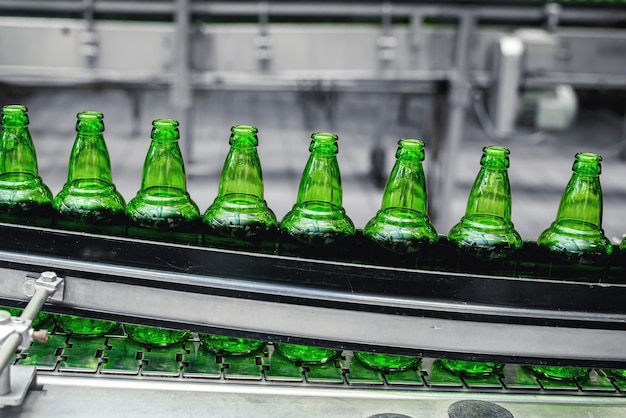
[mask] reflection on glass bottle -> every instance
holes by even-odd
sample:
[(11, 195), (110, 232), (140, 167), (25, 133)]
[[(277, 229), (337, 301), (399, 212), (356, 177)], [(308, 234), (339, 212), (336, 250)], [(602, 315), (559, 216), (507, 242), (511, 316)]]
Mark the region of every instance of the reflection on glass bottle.
[(338, 151), (337, 142), (338, 138), (336, 134), (318, 132), (311, 135), (312, 140), (309, 148), (310, 154), (300, 182), (296, 204), (283, 218), (280, 224), (281, 235), (280, 242), (280, 250), (281, 254), (328, 259), (337, 258), (341, 251), (342, 241), (354, 235), (355, 229), (354, 224), (346, 214), (342, 204), (342, 191), (340, 171), (336, 155)]
[(261, 341), (242, 338), (213, 335), (200, 334), (199, 337), (201, 343), (207, 348), (221, 354), (238, 355), (245, 355), (259, 350), (265, 346), (265, 342)]
[(426, 253), (432, 245), (437, 242), (438, 238), (437, 232), (431, 223), (427, 214), (427, 204), (426, 185), (422, 162), (424, 158), (424, 144), (421, 140), (409, 139), (401, 139), (396, 154), (396, 161), (385, 187), (381, 207), (375, 216), (366, 223), (362, 234), (375, 245), (371, 252), (370, 260), (377, 263), (390, 264), (395, 266), (424, 267), (426, 263)]
[(52, 217), (52, 194), (50, 190), (43, 182), (38, 173), (37, 159), (34, 145), (28, 128), (29, 122), (26, 107), (21, 105), (8, 105), (2, 107), (2, 131), (0, 135), (0, 222), (5, 222), (25, 224), (40, 226), (50, 226)]
[(102, 336), (111, 332), (119, 325), (114, 322), (68, 315), (54, 315), (54, 320), (58, 327), (62, 329), (65, 332), (74, 336), (83, 337), (91, 337)]
[(471, 376), (487, 376), (496, 373), (504, 367), (503, 364), (491, 362), (467, 361), (462, 360), (440, 359), (437, 361), (442, 368), (455, 374)]
[(261, 166), (257, 151), (258, 141), (256, 127), (244, 125), (236, 125), (231, 128), (230, 149), (225, 161), (221, 174), (218, 195), (213, 203), (204, 214), (203, 219), (206, 229), (204, 237), (205, 245), (240, 250), (249, 250), (273, 253), (277, 239), (277, 221), (275, 215), (268, 206), (264, 198), (264, 189)]
[(555, 380), (580, 380), (586, 378), (591, 371), (591, 369), (571, 367), (553, 366), (530, 366), (529, 368), (536, 376), (543, 378), (547, 378)]
[(152, 139), (143, 168), (141, 189), (133, 199), (127, 204), (126, 213), (129, 220), (128, 235), (135, 237), (197, 245), (200, 235), (201, 220), (199, 210), (196, 204), (190, 197), (187, 191), (184, 163), (178, 142), (179, 138), (178, 122), (170, 119), (158, 119), (152, 122), (153, 128), (151, 134)]
[(104, 130), (103, 117), (101, 112), (88, 111), (77, 114), (76, 137), (69, 160), (67, 181), (61, 191), (53, 200), (53, 207), (55, 211), (55, 224), (60, 227), (87, 232), (91, 232), (118, 235), (125, 234), (125, 201), (112, 182), (112, 176), (109, 155), (103, 135)]
[(301, 345), (278, 343), (273, 345), (277, 351), (289, 360), (302, 364), (322, 364), (335, 359), (340, 356), (342, 350), (316, 347)]
[(188, 339), (190, 335), (188, 331), (166, 329), (162, 328), (125, 324), (124, 323), (124, 328), (129, 337), (133, 340), (141, 344), (152, 346), (166, 346), (182, 342)]
[(417, 357), (376, 353), (358, 352), (354, 352), (354, 357), (369, 367), (378, 370), (388, 372), (402, 371), (413, 368), (417, 368), (421, 363), (421, 359)]

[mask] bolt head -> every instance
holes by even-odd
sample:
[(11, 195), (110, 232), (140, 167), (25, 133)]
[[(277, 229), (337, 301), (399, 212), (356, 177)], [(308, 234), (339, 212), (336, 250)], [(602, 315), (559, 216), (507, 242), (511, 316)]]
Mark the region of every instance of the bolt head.
[(55, 272), (49, 271), (45, 271), (41, 273), (40, 278), (43, 280), (41, 281), (49, 282), (53, 282), (56, 280), (57, 276)]

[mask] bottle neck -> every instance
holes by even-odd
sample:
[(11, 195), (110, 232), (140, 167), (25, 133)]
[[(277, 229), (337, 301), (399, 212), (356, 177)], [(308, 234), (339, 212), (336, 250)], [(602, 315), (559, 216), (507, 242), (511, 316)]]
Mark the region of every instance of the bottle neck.
[(263, 201), (264, 195), (264, 190), (261, 167), (256, 147), (250, 143), (245, 138), (236, 142), (231, 142), (231, 147), (225, 161), (221, 174), (219, 186), (218, 196), (222, 197), (229, 194), (240, 193), (254, 196)]
[(570, 221), (583, 222), (601, 229), (603, 207), (601, 186), (598, 175), (586, 171), (584, 172), (574, 172), (565, 190), (561, 199), (557, 215), (556, 222), (561, 223)]
[(177, 141), (165, 140), (158, 138), (152, 140), (147, 154), (143, 169), (141, 190), (146, 190), (155, 187), (173, 189), (177, 189), (183, 192), (187, 191), (184, 165), (182, 155)]
[(19, 124), (17, 125), (3, 126), (0, 141), (0, 174), (15, 173), (20, 173), (34, 176), (38, 176), (37, 158), (33, 142), (27, 126)]
[(403, 208), (410, 209), (425, 214), (427, 210), (427, 199), (425, 179), (423, 168), (420, 160), (413, 158), (404, 158), (400, 157), (396, 161), (386, 185), (383, 196), (381, 210), (392, 208)]
[(68, 170), (68, 182), (79, 180), (91, 179), (111, 183), (112, 177), (109, 155), (102, 132), (82, 132), (78, 131), (70, 158)]
[(511, 219), (511, 206), (512, 204), (510, 186), (507, 170), (499, 165), (484, 164), (481, 168), (471, 190), (466, 210), (466, 216), (470, 217), (474, 215), (484, 215), (491, 216), (503, 219), (507, 221)]
[(321, 153), (313, 152), (310, 156), (305, 167), (299, 187), (298, 193), (297, 204), (314, 201), (330, 203), (338, 207), (342, 207), (342, 192), (341, 181), (338, 162), (335, 154), (325, 152)]

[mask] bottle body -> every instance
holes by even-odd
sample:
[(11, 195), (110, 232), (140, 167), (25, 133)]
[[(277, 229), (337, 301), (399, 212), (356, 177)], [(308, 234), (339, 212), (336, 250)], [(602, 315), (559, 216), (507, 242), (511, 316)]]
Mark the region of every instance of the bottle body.
[(213, 203), (205, 212), (202, 219), (205, 226), (204, 245), (239, 250), (249, 250), (273, 253), (277, 239), (277, 218), (264, 199), (264, 190), (261, 166), (257, 151), (258, 141), (256, 128), (248, 125), (236, 125), (231, 128), (230, 149), (225, 161), (221, 174), (218, 195)]
[(346, 214), (342, 204), (342, 192), (340, 171), (336, 156), (338, 151), (336, 134), (318, 132), (313, 134), (310, 149), (310, 155), (301, 178), (297, 201), (293, 207), (283, 218), (280, 223), (280, 237), (279, 250), (281, 254), (329, 259), (342, 258), (341, 247), (347, 248), (341, 243), (354, 236), (355, 230), (353, 222)]
[(134, 237), (188, 244), (198, 244), (200, 235), (200, 214), (197, 206), (187, 192), (184, 165), (178, 141), (179, 137), (178, 122), (170, 119), (158, 119), (153, 121), (152, 140), (145, 161), (142, 174), (142, 185), (140, 190), (134, 198), (127, 204), (126, 213), (128, 220), (128, 235)]
[(515, 275), (515, 264), (512, 259), (512, 255), (522, 247), (522, 238), (515, 229), (511, 219), (512, 200), (508, 175), (509, 159), (509, 150), (505, 148), (496, 146), (488, 146), (483, 148), (483, 155), (481, 159), (481, 168), (472, 187), (464, 217), (449, 232), (447, 237), (448, 241), (457, 251), (456, 258), (458, 264), (456, 270), (465, 272), (501, 275)]
[(29, 122), (26, 107), (21, 105), (10, 105), (2, 107), (2, 131), (0, 135), (0, 222), (19, 223), (40, 226), (50, 226), (52, 217), (52, 194), (50, 190), (44, 183), (38, 173), (37, 158), (33, 142), (28, 127)]
[(68, 179), (60, 193), (53, 199), (53, 207), (55, 211), (55, 223), (58, 227), (86, 232), (120, 235), (125, 234), (125, 201), (112, 182), (110, 160), (103, 134), (104, 126), (101, 112), (79, 112), (77, 116), (78, 121), (76, 127), (77, 135), (72, 150), (68, 167)]
[(380, 209), (375, 216), (366, 223), (362, 234), (369, 242), (373, 244), (368, 259), (378, 264), (390, 264), (395, 266), (418, 267), (428, 267), (428, 252), (432, 245), (438, 241), (438, 236), (426, 213), (427, 209), (426, 184), (422, 163), (424, 156), (424, 145), (423, 141), (412, 139), (401, 139), (396, 154), (396, 161), (386, 184)]

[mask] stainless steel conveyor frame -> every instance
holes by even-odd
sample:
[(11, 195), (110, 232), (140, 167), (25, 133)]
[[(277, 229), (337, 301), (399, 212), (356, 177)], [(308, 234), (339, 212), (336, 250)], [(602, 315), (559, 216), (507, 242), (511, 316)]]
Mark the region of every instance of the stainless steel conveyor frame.
[(64, 279), (63, 301), (49, 301), (45, 311), (75, 314), (126, 322), (243, 336), (277, 342), (292, 342), (354, 350), (472, 359), (495, 359), (506, 363), (529, 364), (547, 363), (591, 367), (626, 368), (625, 342), (626, 314), (623, 304), (626, 288), (625, 283), (596, 283), (471, 275), (391, 268), (239, 252), (93, 235), (5, 224), (0, 226), (0, 233), (11, 238), (0, 245), (0, 302), (14, 306), (25, 297), (21, 289), (26, 276), (51, 270)]

